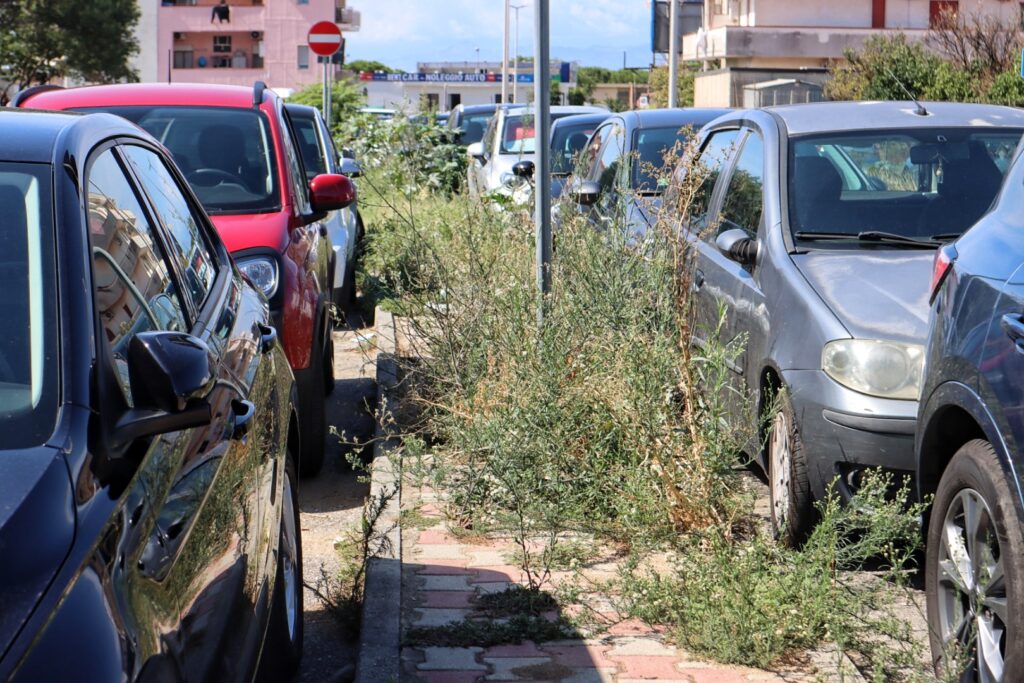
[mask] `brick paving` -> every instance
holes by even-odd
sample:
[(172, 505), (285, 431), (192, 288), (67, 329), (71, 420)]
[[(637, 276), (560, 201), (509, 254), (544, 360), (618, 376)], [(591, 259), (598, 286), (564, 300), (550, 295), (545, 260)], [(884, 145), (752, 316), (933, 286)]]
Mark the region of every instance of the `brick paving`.
[[(526, 642), (485, 647), (402, 646), (402, 683), (477, 683), (483, 681), (555, 682), (564, 683), (638, 683), (645, 680), (671, 683), (774, 683), (815, 680), (815, 672), (771, 672), (706, 663), (669, 644), (659, 630), (636, 620), (606, 613), (610, 625), (591, 637), (540, 643)], [(462, 540), (447, 529), (435, 492), (406, 483), (402, 495), (402, 508), (417, 510), (424, 522), (417, 528), (404, 528), (402, 548), (402, 617), (403, 643), (410, 628), (437, 626), (474, 616), (472, 605), (483, 592), (503, 591), (513, 584), (524, 584), (526, 578), (521, 568), (512, 563), (514, 547), (510, 541), (487, 539)], [(555, 572), (546, 589), (552, 590), (573, 575), (568, 572)], [(600, 573), (607, 577), (610, 569), (603, 565)], [(599, 596), (596, 604), (610, 604)]]

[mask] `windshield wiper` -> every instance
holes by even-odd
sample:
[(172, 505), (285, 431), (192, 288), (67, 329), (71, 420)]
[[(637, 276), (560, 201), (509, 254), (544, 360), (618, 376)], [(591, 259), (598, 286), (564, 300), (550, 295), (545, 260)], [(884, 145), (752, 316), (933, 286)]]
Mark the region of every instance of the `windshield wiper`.
[(942, 244), (934, 239), (923, 240), (892, 233), (874, 230), (855, 233), (797, 231), (794, 235), (797, 239), (810, 240), (847, 240), (854, 239), (862, 241), (879, 242), (916, 248), (936, 248)]
[(944, 242), (953, 240), (957, 239), (963, 235), (963, 233), (945, 233), (930, 236), (932, 240)]

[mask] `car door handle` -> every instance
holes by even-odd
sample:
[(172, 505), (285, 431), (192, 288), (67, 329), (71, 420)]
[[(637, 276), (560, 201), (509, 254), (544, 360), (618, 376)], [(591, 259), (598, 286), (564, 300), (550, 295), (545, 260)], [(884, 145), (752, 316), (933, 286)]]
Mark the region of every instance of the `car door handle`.
[(238, 439), (244, 438), (248, 434), (249, 428), (255, 413), (255, 405), (251, 401), (239, 399), (234, 399), (231, 404), (233, 414), (231, 439)]
[(1024, 352), (1024, 319), (1019, 315), (1008, 314), (1002, 316), (1000, 323), (1002, 328), (1009, 338), (1015, 342), (1018, 351)]
[(702, 287), (705, 281), (705, 277), (703, 271), (699, 269), (696, 269), (693, 275), (692, 288), (694, 292), (699, 291)]
[(272, 350), (277, 339), (277, 332), (275, 327), (261, 323), (256, 323), (260, 334), (260, 345), (261, 351), (264, 355)]

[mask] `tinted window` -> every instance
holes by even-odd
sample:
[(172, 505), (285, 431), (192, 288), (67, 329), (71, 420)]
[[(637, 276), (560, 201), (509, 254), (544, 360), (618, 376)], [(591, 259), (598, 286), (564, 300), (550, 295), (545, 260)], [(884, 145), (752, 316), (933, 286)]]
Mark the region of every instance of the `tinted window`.
[(128, 344), (137, 333), (154, 330), (185, 330), (186, 326), (178, 290), (171, 278), (155, 237), (155, 233), (121, 167), (109, 149), (100, 155), (91, 166), (88, 178), (88, 222), (93, 254), (93, 291), (99, 321), (112, 354), (120, 385), (128, 402), (132, 405), (127, 363)]
[(328, 173), (327, 164), (317, 133), (317, 126), (313, 119), (296, 116), (292, 115), (292, 122), (295, 129), (299, 149), (306, 171), (306, 175), (309, 180), (320, 174)]
[(764, 148), (762, 138), (752, 131), (744, 142), (723, 197), (721, 213), (721, 221), (717, 232), (735, 228), (744, 229), (752, 238), (756, 235), (761, 218), (763, 203), (764, 163)]
[(42, 443), (51, 433), (55, 419), (58, 399), (57, 346), (56, 279), (54, 270), (51, 171), (49, 165), (0, 162), (0, 285), (3, 289), (0, 305), (3, 327), (0, 337), (0, 430), (3, 434), (0, 449), (13, 449)]
[(602, 141), (602, 147), (598, 150), (594, 165), (590, 169), (589, 179), (599, 182), (604, 191), (614, 187), (621, 173), (625, 142), (625, 136), (622, 127), (618, 125), (612, 125), (606, 134), (606, 139)]
[(127, 146), (123, 149), (135, 167), (144, 190), (150, 199), (159, 218), (166, 229), (171, 241), (169, 245), (172, 260), (176, 262), (183, 279), (183, 285), (197, 309), (201, 307), (216, 276), (215, 261), (201, 234), (197, 220), (174, 178), (158, 155), (149, 150), (136, 146)]
[(81, 109), (84, 111), (105, 111), (119, 115), (136, 123), (159, 140), (170, 150), (176, 162), (209, 214), (272, 211), (280, 208), (272, 142), (266, 117), (256, 110), (236, 108), (113, 106)]
[(570, 174), (573, 170), (573, 165), (577, 156), (586, 146), (598, 123), (587, 123), (559, 126), (555, 129), (552, 139), (551, 173)]
[(641, 192), (659, 192), (662, 188), (662, 184), (658, 182), (665, 164), (665, 155), (675, 150), (678, 144), (685, 140), (684, 129), (674, 127), (669, 127), (645, 129), (638, 130), (634, 135), (634, 147), (636, 154), (632, 177), (633, 188)]
[(853, 134), (805, 136), (791, 142), (789, 165), (789, 223), (794, 232), (832, 232), (854, 235), (862, 231), (880, 231), (918, 238), (959, 234), (975, 223), (990, 207), (1000, 187), (1009, 159), (1022, 135), (1018, 129), (922, 129), (861, 131)]
[[(693, 163), (693, 167), (689, 172), (694, 173), (701, 183), (695, 191), (688, 209), (688, 217), (692, 229), (702, 229), (706, 225), (707, 217), (715, 187), (724, 164), (734, 149), (739, 135), (739, 130), (725, 130), (714, 133), (705, 144), (699, 156)], [(682, 193), (684, 197), (688, 193)]]
[(459, 128), (461, 132), (459, 140), (462, 145), (468, 145), (482, 140), (487, 126), (493, 114), (488, 112), (483, 113), (478, 113), (464, 114), (461, 121)]

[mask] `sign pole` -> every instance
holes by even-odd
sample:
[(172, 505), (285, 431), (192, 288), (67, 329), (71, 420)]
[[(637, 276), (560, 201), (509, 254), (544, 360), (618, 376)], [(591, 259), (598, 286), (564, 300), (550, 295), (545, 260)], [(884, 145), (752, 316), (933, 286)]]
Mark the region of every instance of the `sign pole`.
[(328, 21), (320, 21), (312, 26), (307, 36), (307, 40), (310, 50), (317, 55), (323, 66), (322, 109), (323, 117), (329, 128), (331, 124), (331, 108), (332, 102), (331, 79), (332, 56), (342, 48), (343, 42), (341, 32), (337, 25)]
[(504, 0), (504, 16), (503, 39), (503, 50), (501, 76), (502, 81), (501, 88), (501, 104), (508, 102), (508, 70), (509, 48), (509, 38), (510, 0)]
[(669, 61), (668, 108), (674, 108), (678, 107), (678, 69), (679, 41), (677, 20), (678, 8), (678, 0), (671, 0), (670, 4), (669, 29), (670, 33), (669, 40)]
[(323, 63), (323, 87), (322, 110), (323, 118), (329, 129), (331, 124), (331, 87), (329, 75), (330, 61), (330, 57), (322, 58)]
[(535, 32), (534, 87), (535, 129), (535, 206), (536, 254), (536, 277), (539, 297), (537, 315), (539, 328), (543, 326), (546, 300), (551, 288), (551, 269), (552, 246), (551, 221), (550, 140), (550, 96), (551, 84), (549, 38), (549, 0), (537, 0), (535, 4), (534, 28)]

